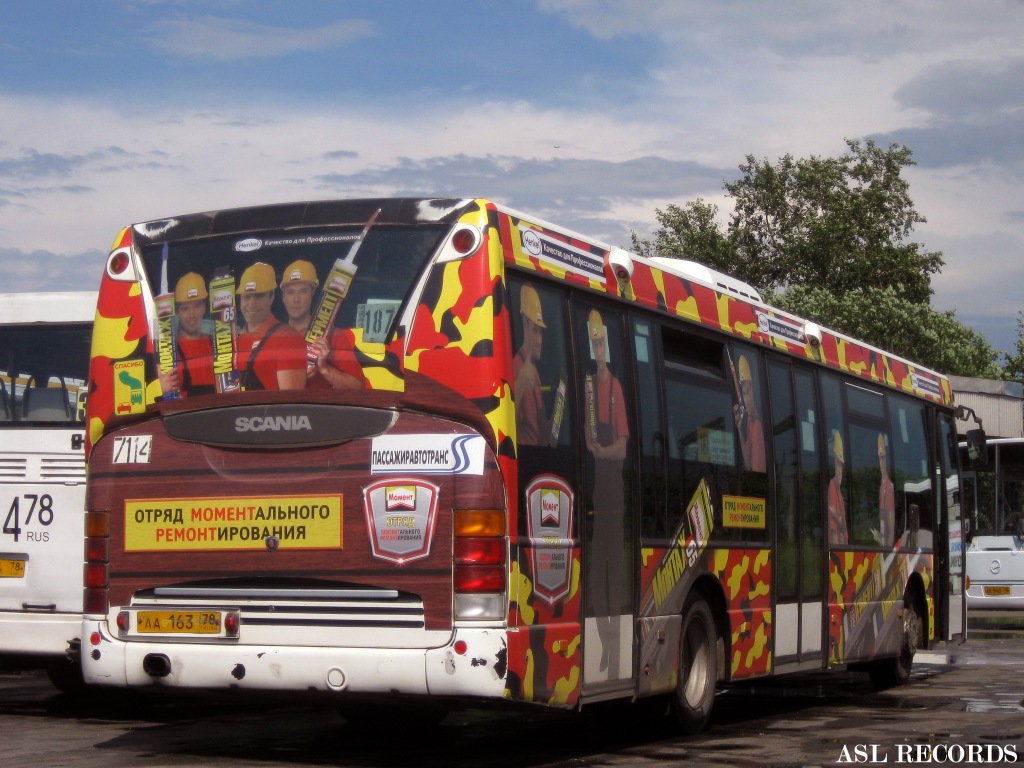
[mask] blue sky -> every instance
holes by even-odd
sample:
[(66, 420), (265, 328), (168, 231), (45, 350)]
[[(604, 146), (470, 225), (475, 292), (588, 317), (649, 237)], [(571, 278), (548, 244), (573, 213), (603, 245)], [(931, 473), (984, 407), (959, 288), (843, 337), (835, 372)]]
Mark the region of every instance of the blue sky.
[(912, 238), (945, 257), (932, 305), (980, 331), (998, 348), (1014, 352), (1024, 273), (1024, 4), (1018, 0), (860, 0), (793, 0), (783, 3), (730, 0), (395, 0), (323, 2), (244, 0), (12, 0), (0, 17), (0, 282), (5, 290), (93, 288), (108, 247), (121, 227), (135, 221), (250, 203), (372, 195), (425, 194), (489, 197), (613, 243), (628, 246), (631, 229), (650, 237), (657, 209), (701, 197), (728, 210), (722, 187), (749, 153), (759, 159), (841, 155), (848, 137), (908, 145), (918, 165), (906, 172), (917, 209), (928, 219)]

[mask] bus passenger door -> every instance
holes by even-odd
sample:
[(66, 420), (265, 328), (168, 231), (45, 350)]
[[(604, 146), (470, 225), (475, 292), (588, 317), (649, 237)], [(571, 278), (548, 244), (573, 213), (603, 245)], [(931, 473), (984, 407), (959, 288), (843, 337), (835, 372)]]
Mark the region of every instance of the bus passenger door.
[(631, 472), (635, 431), (630, 422), (632, 404), (622, 314), (578, 302), (574, 308), (577, 372), (576, 379), (581, 388), (580, 398), (585, 470), (583, 482), (584, 610), (584, 688), (609, 685), (617, 681), (633, 681), (633, 570), (634, 535)]
[(790, 364), (773, 361), (768, 364), (771, 391), (775, 473), (776, 544), (775, 669), (819, 668), (822, 664), (825, 568), (821, 495), (821, 451), (817, 400), (813, 377), (810, 372), (791, 368)]
[[(965, 635), (966, 628), (966, 605), (964, 597), (964, 582), (966, 545), (963, 526), (960, 484), (956, 458), (956, 432), (951, 416), (940, 416), (939, 429), (940, 437), (938, 441), (941, 471), (937, 480), (940, 485), (940, 507), (944, 512), (945, 524), (942, 528), (946, 537), (946, 572), (948, 602), (946, 606), (946, 625), (941, 628), (941, 639), (951, 640)], [(944, 591), (938, 588), (935, 595), (940, 596)], [(938, 573), (936, 578), (943, 578), (943, 573)]]

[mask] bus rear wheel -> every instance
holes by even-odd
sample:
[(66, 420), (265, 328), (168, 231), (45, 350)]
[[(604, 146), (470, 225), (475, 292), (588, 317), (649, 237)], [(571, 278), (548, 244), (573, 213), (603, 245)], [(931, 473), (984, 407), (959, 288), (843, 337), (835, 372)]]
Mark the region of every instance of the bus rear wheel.
[(688, 602), (684, 609), (680, 643), (680, 659), (678, 680), (673, 698), (673, 711), (679, 727), (685, 734), (697, 734), (707, 726), (712, 710), (716, 683), (717, 663), (717, 640), (712, 612), (706, 602), (700, 599), (695, 599)]
[(77, 660), (66, 659), (62, 658), (49, 664), (46, 668), (47, 675), (52, 684), (63, 693), (71, 695), (81, 694), (86, 688), (81, 667)]
[(918, 649), (924, 646), (925, 629), (923, 617), (912, 595), (908, 594), (904, 600), (903, 626), (904, 630), (902, 644), (899, 656), (871, 663), (867, 668), (873, 684), (879, 690), (905, 684), (909, 681), (914, 657)]

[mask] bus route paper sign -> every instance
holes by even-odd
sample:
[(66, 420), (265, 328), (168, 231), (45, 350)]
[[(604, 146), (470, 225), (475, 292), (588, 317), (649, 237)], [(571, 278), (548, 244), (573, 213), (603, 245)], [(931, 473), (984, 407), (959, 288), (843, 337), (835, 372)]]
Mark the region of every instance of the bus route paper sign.
[(766, 502), (765, 498), (722, 495), (722, 510), (723, 528), (740, 528), (766, 530), (767, 525), (767, 513)]
[(343, 496), (266, 496), (268, 497), (143, 500), (125, 500), (125, 552), (160, 551), (195, 551), (283, 549), (341, 549), (343, 545), (342, 515)]

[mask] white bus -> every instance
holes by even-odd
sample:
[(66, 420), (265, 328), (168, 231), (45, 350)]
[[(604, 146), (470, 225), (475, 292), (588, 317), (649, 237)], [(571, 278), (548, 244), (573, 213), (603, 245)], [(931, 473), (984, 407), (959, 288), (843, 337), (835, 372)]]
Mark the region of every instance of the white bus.
[(969, 462), (966, 445), (961, 446), (963, 467), (968, 468), (962, 475), (969, 514), (968, 545), (966, 553), (967, 598), (969, 610), (1024, 609), (1024, 439), (1016, 438), (988, 439), (979, 461)]
[(80, 667), (72, 662), (72, 651), (77, 648), (82, 618), (85, 467), (84, 462), (84, 425), (91, 335), (97, 299), (97, 292), (0, 294), (0, 460), (0, 661), (46, 667), (54, 684), (67, 691), (81, 681)]

